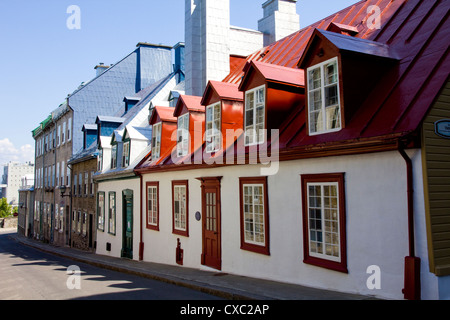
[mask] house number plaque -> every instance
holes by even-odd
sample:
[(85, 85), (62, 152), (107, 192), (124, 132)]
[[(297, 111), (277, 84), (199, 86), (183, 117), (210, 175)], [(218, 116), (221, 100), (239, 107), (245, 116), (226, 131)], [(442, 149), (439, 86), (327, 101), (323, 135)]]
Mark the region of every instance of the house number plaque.
[(435, 122), (435, 133), (439, 136), (445, 138), (450, 139), (450, 119), (446, 119), (444, 120), (440, 120)]

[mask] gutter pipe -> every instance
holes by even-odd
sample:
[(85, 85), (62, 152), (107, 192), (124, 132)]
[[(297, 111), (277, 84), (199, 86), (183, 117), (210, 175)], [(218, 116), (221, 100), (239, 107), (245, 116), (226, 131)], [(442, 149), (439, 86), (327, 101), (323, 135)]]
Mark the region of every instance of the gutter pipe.
[(402, 291), (406, 300), (421, 300), (420, 271), (420, 258), (415, 256), (415, 245), (414, 224), (414, 220), (413, 177), (413, 166), (411, 160), (405, 151), (405, 148), (400, 142), (398, 146), (398, 151), (405, 161), (407, 174), (407, 196), (408, 218), (408, 229), (409, 251), (409, 256), (405, 256), (404, 283), (404, 288)]

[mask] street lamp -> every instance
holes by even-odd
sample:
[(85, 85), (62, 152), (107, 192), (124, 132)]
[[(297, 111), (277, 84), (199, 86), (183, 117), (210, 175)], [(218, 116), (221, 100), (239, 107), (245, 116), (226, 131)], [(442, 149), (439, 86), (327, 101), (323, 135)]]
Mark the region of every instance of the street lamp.
[(60, 186), (61, 197), (71, 197), (71, 194), (70, 189), (67, 195), (65, 193), (67, 189), (68, 188), (64, 185), (62, 186)]

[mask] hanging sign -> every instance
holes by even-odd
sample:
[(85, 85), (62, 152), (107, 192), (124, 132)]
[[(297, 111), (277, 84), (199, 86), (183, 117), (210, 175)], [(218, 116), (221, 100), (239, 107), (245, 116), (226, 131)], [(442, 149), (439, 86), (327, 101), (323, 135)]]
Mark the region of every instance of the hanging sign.
[(434, 123), (435, 127), (435, 133), (439, 136), (445, 138), (450, 139), (450, 119), (444, 119), (446, 120), (441, 120), (437, 121)]

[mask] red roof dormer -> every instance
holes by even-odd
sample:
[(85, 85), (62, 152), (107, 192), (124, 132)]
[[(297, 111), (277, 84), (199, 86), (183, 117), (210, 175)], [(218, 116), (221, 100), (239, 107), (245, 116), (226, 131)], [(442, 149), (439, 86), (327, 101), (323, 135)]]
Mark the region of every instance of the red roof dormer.
[(177, 157), (183, 158), (188, 156), (201, 147), (203, 143), (203, 136), (205, 128), (205, 106), (201, 105), (202, 97), (185, 95), (181, 95), (177, 103), (172, 115), (178, 119), (177, 128)]
[[(336, 98), (338, 107), (336, 118), (336, 128), (331, 130), (326, 126), (332, 126), (330, 121), (325, 120), (323, 125), (316, 130), (310, 130), (316, 121), (311, 118), (313, 111), (312, 102), (306, 102), (310, 109), (306, 116), (310, 117), (307, 123), (310, 134), (325, 133), (339, 130), (346, 127), (362, 103), (373, 88), (380, 80), (398, 61), (395, 53), (389, 45), (334, 32), (316, 29), (313, 33), (297, 66), (305, 71), (305, 83), (310, 75), (310, 82), (307, 88), (307, 100), (312, 96), (316, 81), (322, 89), (327, 85), (326, 66), (333, 64), (335, 81), (338, 89), (333, 94)], [(313, 69), (319, 70), (317, 80), (313, 79)], [(321, 101), (328, 99), (324, 93)]]
[[(205, 153), (214, 153), (226, 150), (237, 138), (240, 134), (243, 126), (243, 93), (238, 90), (238, 85), (216, 81), (209, 81), (202, 97), (201, 103), (205, 108), (205, 134), (206, 140)], [(227, 135), (227, 130), (235, 132), (234, 139), (226, 139)]]
[(253, 135), (249, 134), (249, 130), (257, 130), (266, 129), (269, 137), (272, 129), (279, 129), (281, 125), (287, 118), (294, 108), (304, 104), (304, 71), (296, 68), (291, 68), (255, 61), (251, 61), (246, 66), (244, 70), (244, 77), (238, 89), (244, 93), (245, 103), (244, 124), (243, 129), (246, 133), (245, 145), (259, 144), (265, 142), (259, 132)]
[(172, 139), (172, 135), (177, 128), (177, 118), (173, 116), (174, 108), (170, 107), (160, 106), (155, 106), (149, 120), (149, 124), (152, 125), (152, 148), (151, 161), (153, 164), (157, 164), (162, 160), (169, 156), (176, 144), (175, 139)]

